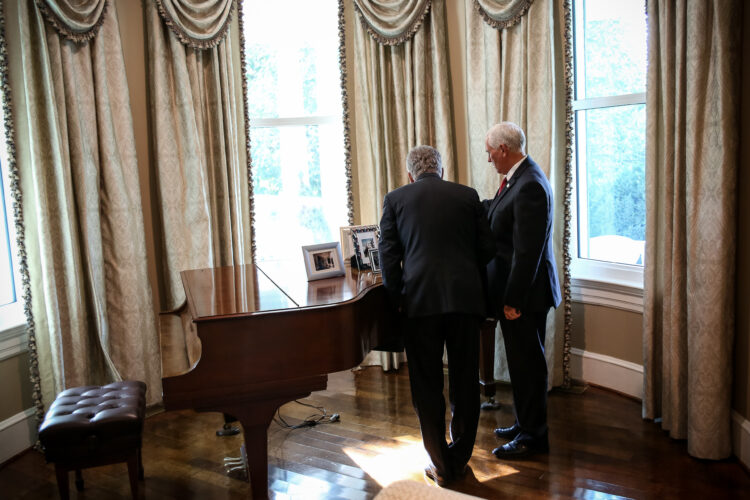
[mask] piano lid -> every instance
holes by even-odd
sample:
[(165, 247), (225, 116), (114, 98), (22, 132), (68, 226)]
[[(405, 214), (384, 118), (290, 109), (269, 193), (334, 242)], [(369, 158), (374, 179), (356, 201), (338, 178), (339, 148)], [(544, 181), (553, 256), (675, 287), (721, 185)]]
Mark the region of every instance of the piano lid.
[(265, 261), (256, 265), (232, 266), (182, 271), (181, 275), (193, 321), (199, 321), (221, 317), (240, 316), (303, 307), (321, 306), (345, 302), (355, 299), (369, 289), (381, 283), (380, 275), (347, 267), (345, 276), (317, 280), (307, 282), (303, 260), (297, 261)]

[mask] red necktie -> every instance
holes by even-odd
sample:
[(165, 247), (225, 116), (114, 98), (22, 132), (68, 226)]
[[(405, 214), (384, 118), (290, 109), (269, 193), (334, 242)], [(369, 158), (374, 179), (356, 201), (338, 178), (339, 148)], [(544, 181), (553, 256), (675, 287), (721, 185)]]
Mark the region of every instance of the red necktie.
[(506, 185), (507, 183), (507, 177), (504, 177), (501, 184), (496, 196), (499, 196), (502, 191)]

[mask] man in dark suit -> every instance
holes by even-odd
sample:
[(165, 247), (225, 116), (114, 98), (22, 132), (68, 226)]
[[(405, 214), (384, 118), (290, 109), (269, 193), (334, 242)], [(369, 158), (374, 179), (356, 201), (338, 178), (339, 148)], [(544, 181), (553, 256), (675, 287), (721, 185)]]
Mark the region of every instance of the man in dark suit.
[[(424, 470), (427, 476), (440, 486), (463, 475), (473, 450), (479, 417), (478, 359), (480, 323), (486, 318), (485, 265), (495, 252), (487, 221), (476, 191), (469, 187), (442, 180), (442, 167), (439, 152), (430, 146), (416, 146), (407, 155), (408, 184), (390, 192), (385, 196), (380, 224), (380, 260), (384, 285), (393, 304), (403, 315), (404, 346), (406, 351), (413, 404), (419, 420), (423, 441), (432, 463)], [(443, 358), (444, 345), (448, 352), (449, 396), (452, 415), (450, 430), (452, 442), (448, 445), (445, 438), (445, 401), (443, 395)]]
[(553, 199), (551, 187), (543, 171), (525, 152), (525, 134), (515, 123), (503, 122), (492, 127), (487, 133), (486, 142), (488, 161), (505, 177), (495, 198), (483, 201), (498, 251), (487, 267), (490, 302), (495, 316), (499, 318), (505, 344), (509, 373), (512, 385), (516, 420), (513, 426), (495, 429), (495, 435), (511, 441), (492, 451), (499, 458), (510, 458), (548, 451), (547, 404), (547, 368), (544, 350), (546, 317), (550, 308), (558, 306), (561, 299), (555, 260), (552, 247)]

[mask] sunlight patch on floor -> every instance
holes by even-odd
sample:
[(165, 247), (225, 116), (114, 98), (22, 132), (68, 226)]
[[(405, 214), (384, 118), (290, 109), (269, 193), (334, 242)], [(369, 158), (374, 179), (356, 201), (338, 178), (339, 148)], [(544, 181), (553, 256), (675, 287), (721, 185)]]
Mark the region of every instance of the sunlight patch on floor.
[[(392, 442), (372, 443), (357, 448), (346, 447), (342, 450), (366, 473), (384, 488), (396, 481), (404, 479), (422, 480), (424, 469), (430, 462), (421, 439), (408, 435), (393, 438), (398, 444)], [(517, 473), (517, 469), (500, 463), (490, 474), (483, 473), (480, 481), (482, 482)]]
[(414, 479), (418, 480), (422, 477), (424, 468), (429, 462), (429, 460), (421, 440), (411, 436), (402, 436), (395, 439), (401, 444), (394, 444), (390, 442), (379, 444), (373, 443), (357, 448), (347, 447), (342, 450), (365, 472), (381, 485), (385, 487), (398, 480), (405, 479)]

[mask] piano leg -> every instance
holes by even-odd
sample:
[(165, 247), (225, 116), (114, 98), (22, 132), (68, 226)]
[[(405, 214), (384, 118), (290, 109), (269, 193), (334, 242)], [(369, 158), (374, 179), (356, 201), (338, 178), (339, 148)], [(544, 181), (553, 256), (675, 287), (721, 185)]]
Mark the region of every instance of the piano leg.
[(245, 426), (243, 423), (243, 430), (245, 434), (245, 448), (249, 478), (251, 483), (253, 499), (264, 499), (268, 498), (268, 474), (267, 433), (268, 425), (262, 425)]
[(253, 499), (261, 500), (268, 499), (268, 442), (267, 431), (277, 409), (284, 404), (291, 401), (309, 396), (311, 392), (326, 389), (328, 376), (323, 375), (302, 379), (295, 379), (293, 387), (281, 389), (277, 388), (274, 395), (265, 399), (256, 399), (242, 403), (223, 406), (218, 410), (236, 417), (241, 423), (244, 435), (246, 460), (247, 460), (247, 476), (250, 480)]
[(499, 409), (501, 405), (494, 400), (496, 389), (494, 375), (495, 330), (497, 321), (493, 319), (487, 319), (480, 328), (480, 386), (482, 395), (489, 399), (480, 405), (482, 410), (492, 410)]

